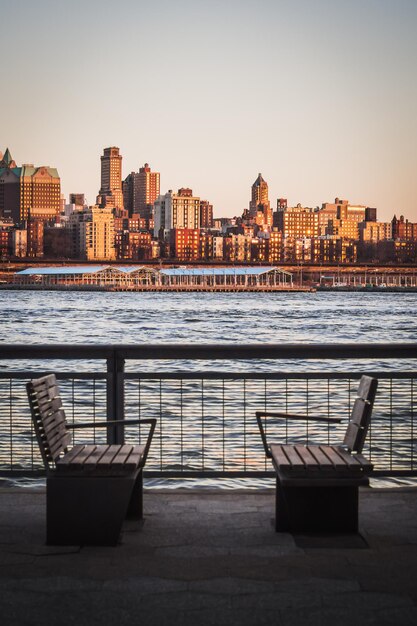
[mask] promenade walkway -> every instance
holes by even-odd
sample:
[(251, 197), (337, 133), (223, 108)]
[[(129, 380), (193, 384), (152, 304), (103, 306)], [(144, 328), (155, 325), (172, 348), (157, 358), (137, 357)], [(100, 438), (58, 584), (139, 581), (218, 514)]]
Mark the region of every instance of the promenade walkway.
[(0, 619), (3, 626), (40, 625), (134, 625), (247, 625), (310, 626), (417, 625), (417, 488), (366, 489), (361, 492), (361, 537), (309, 537), (275, 533), (272, 525), (274, 494), (272, 490), (258, 491), (150, 490), (145, 493), (145, 520), (141, 527), (127, 522), (121, 544), (114, 548), (86, 547), (49, 547), (44, 545), (45, 491), (0, 489)]

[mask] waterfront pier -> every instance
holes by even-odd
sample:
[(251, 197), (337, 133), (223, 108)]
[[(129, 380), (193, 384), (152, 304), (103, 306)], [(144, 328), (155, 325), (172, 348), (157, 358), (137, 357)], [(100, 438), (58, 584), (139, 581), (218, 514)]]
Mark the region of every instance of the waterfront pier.
[[(130, 625), (139, 621), (155, 625), (180, 624), (186, 626), (219, 624), (256, 626), (266, 624), (319, 626), (365, 624), (414, 626), (417, 620), (417, 506), (415, 433), (417, 372), (409, 364), (417, 358), (416, 344), (259, 344), (25, 345), (0, 345), (0, 358), (4, 364), (0, 376), (2, 442), (0, 456), (0, 613), (6, 626), (37, 625), (55, 620), (59, 606), (59, 625)], [(157, 429), (145, 472), (144, 523), (127, 521), (118, 547), (45, 546), (46, 507), (41, 460), (34, 444), (25, 389), (26, 381), (53, 367), (59, 379), (63, 400), (74, 423), (88, 419), (122, 420), (124, 416), (157, 416)], [(339, 397), (331, 414), (346, 422), (361, 371), (328, 365), (348, 360), (365, 364), (369, 374), (373, 358), (379, 387), (365, 453), (376, 466), (370, 488), (360, 488), (360, 526), (358, 535), (308, 535), (274, 532), (274, 475), (265, 460), (255, 418), (255, 408), (284, 406), (292, 412), (327, 416), (330, 398)], [(302, 431), (279, 430), (283, 442), (292, 436), (309, 441), (340, 441), (340, 426), (315, 426), (307, 421)], [(137, 431), (111, 426), (103, 436), (112, 444), (139, 435)], [(303, 362), (302, 372), (280, 368), (279, 361)], [(327, 369), (306, 368), (306, 362), (328, 361)], [(94, 428), (82, 434), (100, 441)], [(260, 360), (268, 360), (268, 369), (261, 371)], [(227, 359), (234, 364), (227, 372), (223, 368)], [(174, 360), (183, 364), (180, 370), (171, 367)], [(241, 361), (254, 367), (238, 369)]]

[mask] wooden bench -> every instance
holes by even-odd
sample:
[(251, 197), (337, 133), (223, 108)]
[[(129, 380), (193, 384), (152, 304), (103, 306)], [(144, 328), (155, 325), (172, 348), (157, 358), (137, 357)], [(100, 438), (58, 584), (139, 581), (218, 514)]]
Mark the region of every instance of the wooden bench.
[[(140, 520), (143, 514), (142, 497), (142, 470), (146, 462), (157, 419), (146, 419), (69, 424), (66, 419), (55, 375), (51, 374), (31, 381), (26, 385), (34, 428), (47, 475), (47, 545), (115, 545), (118, 541), (124, 519), (129, 516)], [(145, 445), (76, 444), (69, 450), (72, 440), (71, 430), (81, 428), (104, 428), (117, 424), (127, 425), (146, 424), (150, 426)]]
[(358, 488), (369, 484), (368, 475), (372, 472), (373, 465), (361, 454), (370, 422), (378, 381), (368, 376), (362, 376), (343, 444), (338, 446), (322, 445), (298, 445), (272, 443), (268, 444), (262, 418), (273, 417), (334, 423), (340, 423), (341, 419), (296, 415), (279, 412), (255, 412), (267, 458), (271, 458), (276, 472), (276, 531), (312, 532), (358, 532)]

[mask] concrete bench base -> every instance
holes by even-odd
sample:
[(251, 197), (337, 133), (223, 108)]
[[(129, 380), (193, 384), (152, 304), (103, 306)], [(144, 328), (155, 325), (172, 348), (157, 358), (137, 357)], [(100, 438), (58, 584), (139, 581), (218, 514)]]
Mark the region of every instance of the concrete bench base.
[(356, 533), (358, 529), (358, 486), (338, 486), (334, 487), (324, 486), (283, 486), (277, 477), (276, 496), (276, 517), (275, 528), (277, 532), (320, 532), (343, 533)]
[(142, 518), (142, 471), (139, 470), (128, 476), (105, 477), (99, 476), (84, 476), (80, 477), (53, 475), (47, 478), (47, 545), (117, 545), (123, 522), (126, 517)]

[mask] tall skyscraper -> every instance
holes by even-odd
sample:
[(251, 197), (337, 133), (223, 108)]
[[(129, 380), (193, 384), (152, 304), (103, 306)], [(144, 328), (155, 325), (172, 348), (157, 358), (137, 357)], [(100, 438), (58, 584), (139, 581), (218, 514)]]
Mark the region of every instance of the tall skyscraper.
[(251, 188), (251, 199), (249, 209), (249, 215), (255, 223), (261, 226), (266, 225), (270, 227), (272, 226), (272, 212), (268, 195), (268, 185), (260, 173)]
[(97, 202), (101, 207), (118, 208), (123, 208), (122, 173), (122, 156), (119, 152), (119, 147), (114, 147), (105, 148), (101, 157), (101, 185)]
[(143, 167), (139, 169), (138, 180), (138, 196), (134, 211), (135, 213), (139, 213), (141, 217), (149, 217), (149, 214), (152, 210), (153, 205), (160, 193), (160, 172), (152, 172), (148, 163), (145, 163)]
[(142, 217), (147, 219), (152, 216), (153, 210), (153, 205), (160, 193), (160, 172), (152, 172), (148, 162), (145, 165), (139, 169), (139, 172), (131, 172), (123, 182), (124, 207), (129, 211), (129, 215), (138, 214)]

